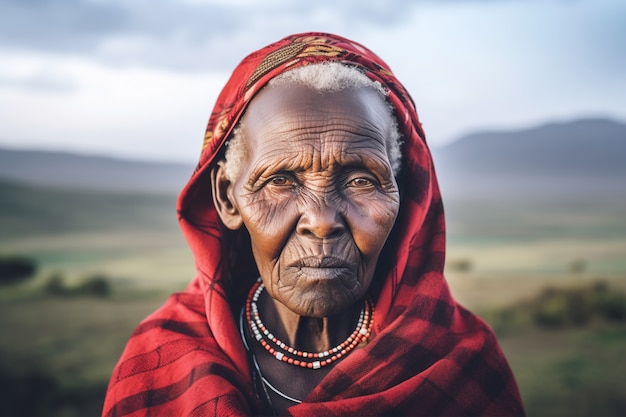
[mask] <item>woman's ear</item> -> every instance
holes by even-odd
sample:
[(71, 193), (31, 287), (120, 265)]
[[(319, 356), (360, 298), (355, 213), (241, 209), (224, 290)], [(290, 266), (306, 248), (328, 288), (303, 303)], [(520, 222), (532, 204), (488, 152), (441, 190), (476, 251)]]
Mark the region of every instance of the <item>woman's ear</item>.
[(224, 168), (224, 161), (219, 161), (211, 170), (210, 175), (213, 201), (219, 216), (223, 223), (228, 229), (237, 230), (243, 225), (243, 220), (232, 196), (232, 190), (233, 184), (226, 176)]

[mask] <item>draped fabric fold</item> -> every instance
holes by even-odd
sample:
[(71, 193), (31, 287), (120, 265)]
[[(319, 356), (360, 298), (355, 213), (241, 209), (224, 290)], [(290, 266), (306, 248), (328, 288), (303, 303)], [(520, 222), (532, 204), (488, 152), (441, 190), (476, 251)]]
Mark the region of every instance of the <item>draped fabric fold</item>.
[(195, 257), (197, 275), (185, 291), (171, 296), (164, 306), (143, 321), (132, 335), (112, 376), (103, 410), (105, 416), (132, 415), (223, 416), (258, 415), (260, 404), (253, 387), (248, 361), (235, 318), (249, 289), (258, 275), (246, 234), (226, 231), (220, 222), (212, 201), (209, 173), (212, 162), (221, 155), (224, 143), (254, 96), (271, 78), (294, 67), (332, 61), (354, 66), (383, 86), (394, 109), (403, 138), (403, 165), (398, 181), (401, 192), (400, 211), (393, 230), (381, 254), (371, 295), (376, 303), (375, 327), (369, 345), (353, 352), (335, 366), (303, 402), (288, 409), (292, 416), (443, 415), (523, 415), (524, 411), (514, 378), (492, 332), (484, 322), (457, 304), (451, 295), (443, 274), (445, 254), (445, 226), (443, 208), (432, 160), (412, 99), (384, 62), (362, 45), (335, 35), (319, 33), (307, 33), (287, 37), (246, 57), (235, 70), (219, 97), (209, 120), (199, 164), (179, 198), (177, 209), (181, 228)]

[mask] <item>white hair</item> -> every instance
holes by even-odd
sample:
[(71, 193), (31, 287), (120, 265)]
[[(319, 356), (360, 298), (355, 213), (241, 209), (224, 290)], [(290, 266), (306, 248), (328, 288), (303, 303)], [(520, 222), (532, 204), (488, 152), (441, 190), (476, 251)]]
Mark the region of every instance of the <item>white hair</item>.
[[(332, 93), (347, 89), (373, 88), (386, 103), (390, 122), (386, 146), (393, 174), (397, 175), (401, 166), (401, 137), (393, 108), (387, 100), (387, 93), (380, 83), (369, 78), (356, 67), (334, 62), (326, 62), (324, 63), (307, 65), (290, 70), (279, 75), (268, 82), (267, 87), (272, 87), (296, 85), (305, 86), (322, 93)], [(224, 167), (226, 177), (233, 182), (238, 174), (240, 165), (247, 155), (247, 145), (243, 134), (242, 119), (235, 128), (226, 144), (225, 160)]]

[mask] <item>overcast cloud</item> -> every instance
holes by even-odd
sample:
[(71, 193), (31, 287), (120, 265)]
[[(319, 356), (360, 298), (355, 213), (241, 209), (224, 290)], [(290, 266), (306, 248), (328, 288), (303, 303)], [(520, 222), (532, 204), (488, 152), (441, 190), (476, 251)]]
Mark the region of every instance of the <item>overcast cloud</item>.
[(286, 35), (307, 31), (330, 31), (363, 43), (385, 60), (414, 97), (431, 145), (439, 146), (475, 129), (527, 127), (548, 121), (590, 116), (606, 116), (626, 121), (626, 53), (626, 2), (622, 0), (385, 0), (320, 0), (312, 2), (279, 0), (0, 0), (0, 146), (58, 149), (142, 158), (194, 160), (212, 104), (232, 69), (246, 54)]
[(405, 19), (415, 2), (398, 0), (354, 0), (350, 1), (320, 0), (312, 2), (297, 2), (286, 0), (263, 1), (123, 0), (98, 1), (94, 0), (5, 0), (0, 3), (0, 16), (7, 17), (0, 27), (0, 46), (12, 49), (81, 54), (111, 65), (140, 65), (164, 67), (184, 71), (230, 70), (242, 56), (242, 51), (249, 51), (293, 32), (305, 20), (310, 28), (323, 27), (327, 30), (339, 31), (347, 27), (390, 27)]

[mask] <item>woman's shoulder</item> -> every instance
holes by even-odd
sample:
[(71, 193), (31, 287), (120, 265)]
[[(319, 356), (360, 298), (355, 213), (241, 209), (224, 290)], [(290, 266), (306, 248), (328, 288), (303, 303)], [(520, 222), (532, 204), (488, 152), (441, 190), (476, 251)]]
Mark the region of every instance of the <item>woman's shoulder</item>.
[(132, 334), (112, 375), (104, 406), (105, 415), (188, 415), (197, 412), (196, 407), (219, 407), (232, 406), (242, 395), (233, 387), (242, 385), (242, 379), (216, 341), (209, 327), (205, 311), (205, 302), (201, 290), (190, 285), (184, 292), (172, 294), (160, 308), (143, 320)]

